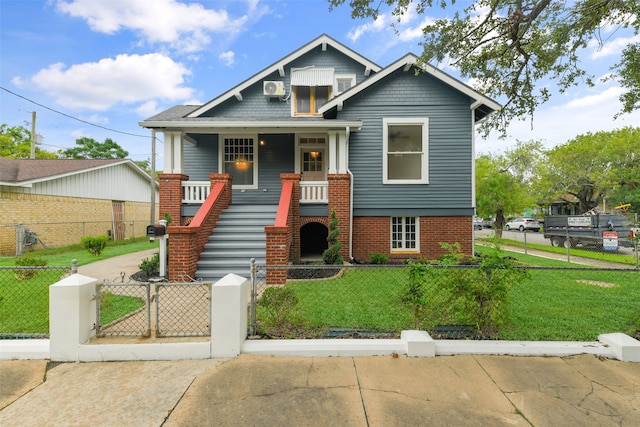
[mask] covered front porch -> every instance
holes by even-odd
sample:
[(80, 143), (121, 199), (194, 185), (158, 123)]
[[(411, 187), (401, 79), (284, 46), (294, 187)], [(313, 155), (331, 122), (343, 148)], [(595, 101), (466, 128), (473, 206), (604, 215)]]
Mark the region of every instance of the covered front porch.
[[(200, 256), (217, 225), (220, 215), (231, 205), (265, 205), (277, 206), (277, 215), (274, 222), (264, 226), (266, 237), (266, 263), (274, 265), (297, 261), (300, 255), (300, 231), (301, 217), (327, 218), (332, 210), (336, 210), (342, 229), (347, 231), (350, 223), (351, 179), (348, 169), (348, 142), (350, 127), (342, 129), (320, 129), (316, 128), (294, 129), (287, 133), (280, 129), (257, 129), (250, 132), (246, 130), (192, 129), (187, 132), (164, 131), (165, 159), (165, 171), (160, 177), (160, 216), (169, 215), (172, 221), (168, 229), (171, 243), (169, 251), (169, 278), (195, 277)], [(343, 233), (342, 243), (348, 257), (349, 233)]]

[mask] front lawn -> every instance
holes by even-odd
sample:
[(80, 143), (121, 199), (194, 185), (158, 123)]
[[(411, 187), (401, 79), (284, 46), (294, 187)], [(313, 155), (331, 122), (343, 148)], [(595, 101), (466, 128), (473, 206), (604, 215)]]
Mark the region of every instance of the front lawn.
[[(510, 293), (511, 309), (510, 322), (500, 330), (498, 338), (510, 340), (562, 340), (593, 341), (602, 333), (621, 332), (634, 334), (637, 328), (636, 323), (640, 318), (640, 271), (624, 271), (576, 269), (575, 264), (505, 251), (505, 255), (514, 257), (523, 264), (544, 268), (529, 270), (530, 277), (512, 288)], [(333, 328), (399, 333), (402, 329), (411, 329), (415, 327), (409, 315), (399, 302), (402, 288), (408, 279), (406, 269), (402, 268), (345, 269), (342, 276), (333, 279), (289, 281), (287, 286), (294, 290), (298, 302), (293, 317), (313, 334)], [(258, 304), (258, 320), (263, 319), (266, 313)], [(476, 252), (481, 253), (486, 249), (478, 247)]]

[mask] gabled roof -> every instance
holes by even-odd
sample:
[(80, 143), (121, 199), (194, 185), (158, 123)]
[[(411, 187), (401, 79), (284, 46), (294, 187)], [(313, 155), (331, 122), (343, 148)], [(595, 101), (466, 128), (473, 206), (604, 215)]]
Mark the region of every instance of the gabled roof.
[(143, 174), (148, 178), (148, 175), (133, 162), (128, 159), (12, 159), (0, 157), (0, 185), (15, 186), (28, 186), (38, 182), (46, 181), (89, 171), (122, 164), (126, 164), (137, 172)]
[(293, 52), (236, 86), (191, 112), (186, 116), (191, 118), (197, 117), (253, 85), (259, 82), (276, 71), (278, 71), (282, 77), (284, 74), (284, 67), (288, 64), (319, 46), (327, 47), (327, 45), (332, 47), (356, 61), (362, 64), (364, 72), (371, 71), (378, 72), (381, 67), (354, 51), (325, 34), (322, 35)]
[[(318, 109), (318, 112), (324, 115), (334, 109), (342, 110), (341, 109), (344, 102), (365, 89), (375, 84), (400, 68), (405, 68), (408, 72), (408, 67), (419, 66), (415, 65), (418, 59), (416, 55), (409, 53), (394, 62), (377, 73), (334, 98), (330, 100)], [(472, 88), (440, 70), (428, 64), (425, 64), (420, 67), (421, 71), (436, 78), (473, 99), (472, 108), (476, 110), (476, 121), (480, 120), (490, 113), (501, 109), (501, 105), (476, 91)]]

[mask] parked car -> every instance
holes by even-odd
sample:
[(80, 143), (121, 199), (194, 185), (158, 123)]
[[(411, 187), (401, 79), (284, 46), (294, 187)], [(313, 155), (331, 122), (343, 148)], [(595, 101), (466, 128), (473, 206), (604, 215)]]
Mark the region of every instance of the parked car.
[(506, 223), (505, 228), (507, 230), (517, 230), (521, 231), (530, 230), (537, 232), (540, 230), (541, 226), (540, 222), (537, 219), (528, 217), (517, 217)]
[(474, 230), (479, 230), (483, 229), (484, 225), (484, 221), (483, 218), (475, 216), (473, 219), (473, 226)]

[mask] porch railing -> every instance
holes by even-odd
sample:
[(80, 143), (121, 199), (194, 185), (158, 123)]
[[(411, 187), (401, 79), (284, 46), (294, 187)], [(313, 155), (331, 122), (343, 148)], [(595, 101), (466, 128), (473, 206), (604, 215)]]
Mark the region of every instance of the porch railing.
[(210, 194), (210, 188), (211, 184), (207, 181), (182, 181), (182, 203), (197, 204), (202, 204)]
[[(328, 183), (325, 181), (300, 181), (300, 192), (301, 194), (300, 203), (306, 204), (323, 203), (328, 203)], [(182, 184), (183, 193), (182, 198), (182, 203), (197, 204), (203, 204), (210, 192), (210, 183), (205, 181), (183, 181)]]
[(325, 181), (300, 181), (300, 203), (308, 204), (319, 203), (328, 203), (328, 183)]

